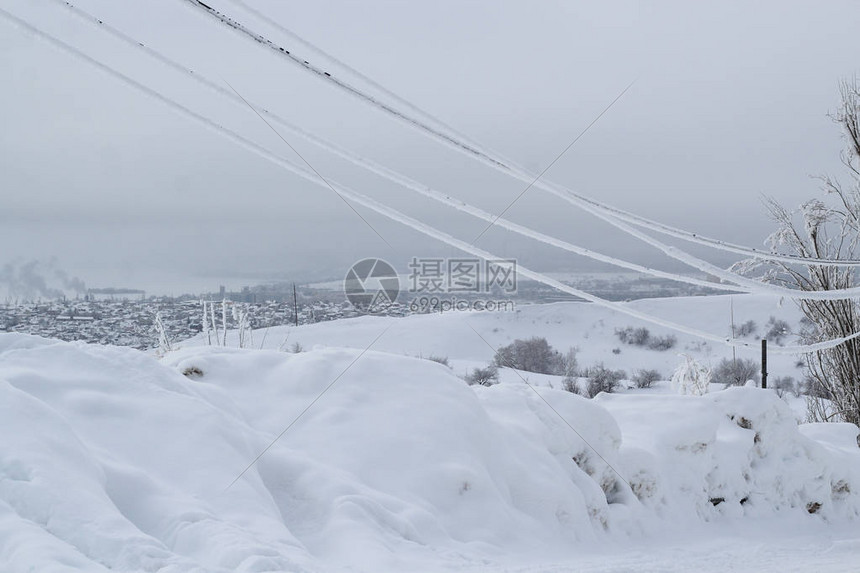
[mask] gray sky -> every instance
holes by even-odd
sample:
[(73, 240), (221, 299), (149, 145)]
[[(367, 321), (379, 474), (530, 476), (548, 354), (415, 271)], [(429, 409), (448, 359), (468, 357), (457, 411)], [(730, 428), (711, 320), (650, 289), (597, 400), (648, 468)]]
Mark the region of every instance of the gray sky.
[[(246, 0), (272, 18), (473, 138), (534, 170), (542, 170), (635, 78), (637, 83), (544, 177), (601, 200), (667, 223), (739, 243), (759, 246), (771, 229), (758, 198), (764, 193), (792, 206), (819, 192), (811, 174), (839, 174), (840, 133), (825, 115), (836, 106), (837, 81), (858, 71), (860, 5), (856, 2), (501, 2), (301, 2)], [(338, 277), (357, 258), (380, 256), (402, 266), (411, 256), (456, 255), (454, 251), (357, 206), (358, 211), (395, 247), (390, 249), (332, 192), (303, 181), (6, 22), (0, 20), (0, 69), (4, 70), (0, 140), (0, 262), (50, 260), (93, 286), (126, 285), (170, 292), (271, 278)], [(242, 93), (306, 129), (497, 214), (525, 186), (450, 151), (245, 40), (177, 0), (75, 0), (77, 5), (210, 78), (227, 80)], [(286, 157), (296, 156), (256, 117), (74, 18), (54, 0), (2, 0), (1, 7)], [(620, 233), (534, 188), (508, 212), (507, 217), (585, 246), (666, 268), (678, 268)], [(290, 141), (318, 171), (463, 238), (472, 239), (486, 223), (454, 213), (319, 152), (302, 141)], [(544, 271), (595, 268), (588, 262), (494, 228), (478, 245)], [(210, 4), (302, 55), (302, 48), (228, 0), (211, 0)], [(718, 263), (727, 259), (696, 249)]]

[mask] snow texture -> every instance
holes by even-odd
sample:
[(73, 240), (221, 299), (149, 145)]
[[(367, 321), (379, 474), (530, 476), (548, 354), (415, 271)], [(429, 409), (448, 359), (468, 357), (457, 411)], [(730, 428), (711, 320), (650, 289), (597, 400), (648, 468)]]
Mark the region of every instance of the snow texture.
[[(299, 354), (188, 345), (159, 359), (134, 350), (55, 342), (16, 334), (0, 335), (0, 414), (5, 436), (0, 449), (0, 571), (273, 571), (494, 569), (506, 564), (548, 559), (564, 563), (580, 551), (636, 545), (658, 534), (663, 539), (776, 519), (809, 529), (854, 527), (860, 508), (860, 457), (856, 427), (845, 425), (798, 426), (792, 409), (768, 390), (735, 388), (698, 397), (658, 393), (603, 395), (592, 401), (554, 388), (509, 382), (490, 387), (469, 387), (448, 368), (432, 361), (375, 350), (320, 346)], [(316, 325), (335, 336), (339, 324)], [(393, 332), (386, 344), (399, 344)]]

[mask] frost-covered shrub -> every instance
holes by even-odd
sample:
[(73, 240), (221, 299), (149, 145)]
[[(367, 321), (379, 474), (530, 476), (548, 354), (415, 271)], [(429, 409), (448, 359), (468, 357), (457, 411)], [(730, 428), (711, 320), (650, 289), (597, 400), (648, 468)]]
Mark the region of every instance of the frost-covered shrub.
[(602, 363), (588, 369), (584, 374), (587, 379), (585, 393), (591, 399), (601, 392), (610, 393), (614, 392), (622, 379), (626, 378), (626, 373), (622, 370), (612, 370), (604, 367)]
[(635, 328), (631, 327), (627, 327), (623, 329), (617, 329), (615, 332), (621, 342), (627, 344), (638, 346), (646, 346), (650, 339), (650, 333), (648, 329), (643, 327)]
[(498, 372), (497, 367), (493, 364), (491, 364), (486, 367), (473, 369), (472, 373), (466, 375), (465, 380), (470, 385), (475, 385), (490, 386), (498, 383)]
[(757, 330), (757, 324), (752, 320), (748, 320), (736, 328), (735, 333), (735, 337), (745, 337), (752, 336)]
[(674, 347), (677, 342), (677, 338), (672, 335), (668, 335), (661, 337), (652, 337), (647, 346), (650, 350), (665, 351)]
[(653, 337), (648, 329), (643, 327), (637, 328), (627, 327), (623, 329), (616, 329), (615, 333), (618, 338), (623, 343), (641, 347), (646, 347), (652, 350), (664, 351), (673, 348), (677, 342), (676, 337), (669, 335), (661, 337)]
[(673, 375), (671, 381), (674, 388), (681, 394), (704, 395), (708, 390), (712, 375), (711, 370), (699, 363), (688, 355), (682, 354), (684, 361), (676, 370)]
[(497, 367), (507, 367), (525, 371), (543, 374), (563, 374), (565, 358), (549, 344), (545, 337), (534, 337), (526, 340), (518, 339), (508, 345), (498, 349), (494, 357), (494, 362)]
[(790, 326), (785, 320), (777, 319), (772, 316), (766, 325), (767, 331), (765, 335), (765, 338), (777, 344), (781, 344), (784, 339), (790, 332)]
[(752, 380), (758, 383), (759, 379), (760, 364), (752, 359), (723, 359), (713, 370), (712, 377), (712, 381), (730, 386), (743, 386), (747, 381)]
[(657, 370), (651, 369), (648, 370), (644, 369), (640, 369), (634, 374), (633, 379), (637, 388), (650, 388), (653, 383), (661, 379), (661, 375)]
[(568, 377), (573, 377), (577, 376), (579, 371), (577, 355), (580, 350), (576, 347), (570, 347), (566, 353), (562, 355), (560, 360), (561, 370), (556, 374)]
[(426, 359), (443, 365), (450, 368), (451, 367), (447, 356), (443, 356), (430, 355)]
[(790, 376), (783, 377), (777, 377), (773, 379), (772, 386), (776, 393), (781, 398), (790, 393), (797, 397), (800, 394), (799, 387), (794, 378)]

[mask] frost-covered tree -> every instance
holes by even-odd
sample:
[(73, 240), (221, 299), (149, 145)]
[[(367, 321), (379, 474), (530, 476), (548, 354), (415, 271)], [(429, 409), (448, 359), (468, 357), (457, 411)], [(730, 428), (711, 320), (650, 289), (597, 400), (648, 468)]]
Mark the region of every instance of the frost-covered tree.
[[(847, 170), (849, 182), (845, 184), (830, 176), (820, 177), (826, 198), (809, 200), (795, 210), (789, 210), (772, 200), (766, 202), (778, 229), (767, 239), (772, 251), (788, 252), (806, 258), (857, 259), (860, 239), (860, 84), (856, 79), (840, 83), (840, 106), (832, 118), (842, 129), (846, 145), (840, 157)], [(860, 340), (853, 339), (830, 349), (822, 350), (806, 355), (807, 376), (823, 392), (810, 398), (810, 419), (814, 421), (846, 421), (860, 424)], [(856, 273), (853, 267), (840, 267), (829, 265), (798, 265), (776, 262), (744, 261), (742, 270), (764, 269), (763, 279), (806, 291), (823, 291), (849, 288), (856, 285)], [(800, 307), (808, 322), (802, 337), (809, 343), (848, 336), (860, 330), (860, 318), (856, 300), (807, 300), (800, 302)]]
[(207, 303), (205, 300), (201, 300), (202, 314), (202, 330), (203, 336), (206, 340), (208, 345), (212, 345), (210, 322), (208, 312)]
[(672, 387), (681, 394), (699, 395), (703, 395), (708, 392), (708, 388), (711, 380), (711, 371), (687, 354), (681, 354), (685, 361), (677, 368), (672, 377), (671, 381)]
[(171, 344), (167, 332), (167, 330), (163, 322), (163, 319), (160, 311), (156, 313), (154, 321), (154, 327), (158, 340), (158, 344), (156, 352), (157, 356), (163, 356), (172, 350)]
[(253, 330), (251, 324), (250, 310), (248, 305), (233, 304), (231, 310), (232, 314), (232, 318), (236, 327), (238, 335), (238, 344), (239, 348), (244, 348), (253, 346)]

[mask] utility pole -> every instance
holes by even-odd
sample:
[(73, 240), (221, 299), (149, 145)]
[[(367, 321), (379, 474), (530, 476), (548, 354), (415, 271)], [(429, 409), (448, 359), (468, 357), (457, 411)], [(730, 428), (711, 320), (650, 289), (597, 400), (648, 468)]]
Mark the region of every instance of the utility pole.
[(293, 287), (294, 309), (294, 318), (295, 326), (299, 325), (298, 321), (297, 300), (297, 293), (295, 283), (293, 283)]
[(761, 388), (766, 390), (767, 386), (767, 340), (762, 338), (761, 343), (761, 349), (762, 353), (761, 364)]

